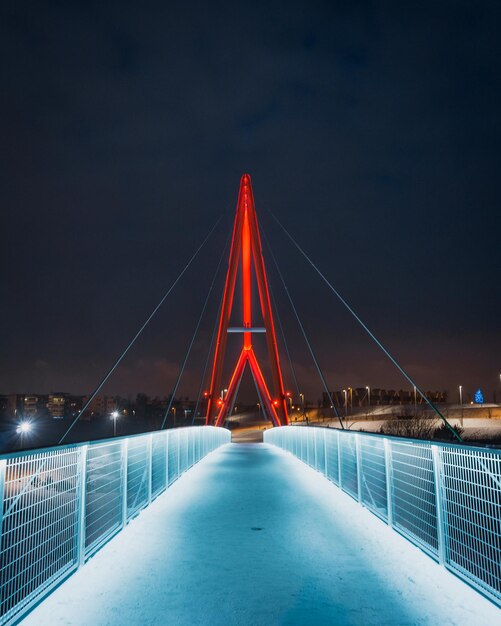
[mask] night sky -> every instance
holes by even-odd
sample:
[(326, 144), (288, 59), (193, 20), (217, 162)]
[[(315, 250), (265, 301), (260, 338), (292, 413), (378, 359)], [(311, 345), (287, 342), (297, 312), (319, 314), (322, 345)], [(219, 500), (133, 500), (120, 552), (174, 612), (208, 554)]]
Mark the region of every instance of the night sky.
[[(211, 240), (104, 391), (123, 393), (170, 393), (234, 217), (240, 175), (247, 171), (252, 177), (258, 215), (276, 254), (331, 388), (360, 387), (410, 388), (293, 249), (268, 214), (274, 212), (351, 304), (424, 388), (455, 390), (460, 383), (470, 393), (479, 386), (492, 396), (501, 372), (500, 297), (501, 4), (497, 2), (432, 1), (226, 2), (49, 2), (3, 1), (0, 10), (0, 49), (1, 223), (0, 392), (90, 392), (167, 289), (220, 214), (224, 216)], [(301, 384), (313, 400), (322, 391), (268, 255), (268, 270)], [(180, 391), (191, 396), (196, 394), (225, 277), (220, 273)], [(283, 354), (284, 375), (290, 388), (290, 374)]]

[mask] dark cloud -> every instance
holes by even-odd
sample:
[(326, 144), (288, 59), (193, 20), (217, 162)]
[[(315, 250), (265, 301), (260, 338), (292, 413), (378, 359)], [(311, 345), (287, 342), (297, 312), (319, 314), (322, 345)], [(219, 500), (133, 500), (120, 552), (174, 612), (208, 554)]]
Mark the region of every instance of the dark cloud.
[[(379, 362), (380, 358), (277, 231), (266, 210), (273, 209), (369, 323), (427, 386), (442, 387), (465, 384), (494, 387), (499, 366), (499, 222), (500, 86), (499, 3), (455, 1), (435, 2), (184, 3), (4, 2), (0, 18), (2, 218), (1, 276), (4, 298), (1, 310), (3, 390), (71, 386), (85, 391), (106, 367), (176, 275), (221, 210), (226, 217), (208, 251), (130, 358), (179, 363), (190, 337), (233, 212), (239, 176), (244, 170), (252, 173), (258, 211), (290, 281), (293, 294), (333, 386), (379, 381), (398, 386), (400, 380)], [(304, 368), (307, 356), (279, 295), (293, 352)], [(187, 376), (197, 379), (213, 323), (206, 318), (203, 341)], [(303, 373), (313, 390), (317, 386), (310, 368)], [(133, 379), (124, 370), (120, 390)], [(32, 366), (37, 360), (48, 361), (48, 368)], [(138, 373), (138, 386), (151, 384)]]

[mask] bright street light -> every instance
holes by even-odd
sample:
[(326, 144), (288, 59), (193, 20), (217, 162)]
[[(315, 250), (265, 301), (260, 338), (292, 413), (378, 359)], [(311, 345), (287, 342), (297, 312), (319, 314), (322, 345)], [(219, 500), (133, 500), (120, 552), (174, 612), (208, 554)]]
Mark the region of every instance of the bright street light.
[(110, 417), (113, 421), (114, 431), (114, 438), (116, 435), (116, 425), (117, 419), (119, 416), (119, 412), (116, 410), (111, 413)]
[(27, 421), (22, 421), (24, 422), (20, 422), (16, 429), (17, 433), (22, 435), (31, 432), (32, 428), (32, 424), (31, 423)]

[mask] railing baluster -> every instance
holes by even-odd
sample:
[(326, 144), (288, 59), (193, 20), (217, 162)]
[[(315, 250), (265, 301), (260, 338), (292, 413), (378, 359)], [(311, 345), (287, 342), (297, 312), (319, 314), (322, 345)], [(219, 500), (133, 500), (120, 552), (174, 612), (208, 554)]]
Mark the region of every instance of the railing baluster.
[(77, 566), (80, 567), (85, 561), (86, 526), (86, 487), (87, 465), (87, 455), (88, 445), (83, 445), (80, 451), (79, 467), (77, 477), (78, 482), (77, 505), (78, 518), (77, 529)]
[(327, 478), (328, 474), (328, 466), (327, 461), (328, 457), (327, 452), (327, 429), (323, 428), (324, 454), (324, 474)]
[(148, 438), (148, 458), (146, 462), (148, 463), (148, 487), (147, 485), (148, 493), (147, 498), (148, 506), (151, 502), (152, 498), (152, 490), (153, 468), (153, 434), (150, 434)]
[(337, 431), (337, 442), (338, 470), (338, 479), (339, 487), (342, 488), (342, 463), (341, 442), (341, 437), (339, 431)]
[(435, 492), (436, 512), (437, 535), (438, 545), (438, 558), (440, 564), (444, 564), (446, 555), (446, 548), (445, 541), (446, 535), (444, 525), (444, 518), (445, 520), (443, 505), (444, 505), (443, 490), (443, 475), (440, 451), (437, 445), (433, 444), (431, 446), (433, 462), (433, 468)]
[(127, 525), (127, 482), (128, 460), (128, 439), (124, 439), (122, 442), (121, 458), (122, 462), (122, 521), (121, 525), (123, 529)]
[(357, 433), (355, 436), (356, 455), (357, 475), (357, 491), (358, 499), (359, 503), (362, 503), (362, 482), (361, 478), (362, 474), (361, 453), (360, 444), (360, 437)]
[(3, 517), (3, 512), (5, 507), (4, 503), (5, 487), (5, 477), (7, 460), (0, 460), (0, 556), (2, 551), (2, 539)]
[(393, 493), (392, 470), (391, 444), (389, 440), (385, 438), (384, 441), (385, 468), (386, 484), (387, 506), (387, 518), (389, 526), (393, 526)]

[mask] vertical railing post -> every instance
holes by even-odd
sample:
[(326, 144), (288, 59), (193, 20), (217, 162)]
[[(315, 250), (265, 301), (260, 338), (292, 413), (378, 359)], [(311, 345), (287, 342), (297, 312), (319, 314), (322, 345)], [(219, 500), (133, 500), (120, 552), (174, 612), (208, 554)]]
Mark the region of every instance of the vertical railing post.
[(324, 439), (324, 474), (327, 478), (328, 474), (328, 468), (327, 461), (328, 457), (327, 450), (327, 429), (324, 429), (323, 437)]
[(437, 535), (438, 547), (438, 555), (439, 563), (443, 565), (446, 558), (446, 549), (445, 540), (446, 536), (444, 530), (444, 521), (445, 517), (444, 513), (443, 480), (443, 472), (441, 456), (439, 448), (436, 444), (432, 444), (431, 447), (432, 454), (435, 492), (436, 510)]
[(127, 525), (127, 480), (128, 458), (128, 439), (126, 438), (122, 440), (121, 454), (122, 466), (122, 520), (121, 525), (123, 529)]
[(5, 480), (7, 460), (3, 459), (5, 460), (0, 460), (0, 555), (1, 553), (2, 539), (3, 517), (4, 506), (5, 484)]
[(391, 527), (393, 524), (393, 500), (392, 477), (392, 469), (391, 448), (391, 444), (389, 440), (385, 438), (384, 441), (385, 468), (386, 482), (387, 508), (387, 513), (388, 525)]
[(337, 431), (337, 438), (338, 468), (338, 479), (339, 487), (342, 488), (342, 463), (341, 442), (341, 437), (339, 431)]
[(77, 539), (76, 560), (77, 568), (84, 564), (85, 558), (86, 528), (86, 485), (87, 463), (87, 457), (88, 445), (84, 445), (80, 447), (77, 490), (78, 488), (77, 499)]
[(165, 481), (166, 489), (168, 488), (169, 484), (169, 468), (168, 470), (169, 464), (169, 438), (168, 431), (165, 431), (165, 444), (164, 448), (165, 454)]
[(152, 498), (152, 484), (153, 462), (153, 434), (150, 434), (148, 438), (148, 486), (148, 506), (151, 502)]
[(357, 473), (357, 487), (358, 499), (359, 503), (362, 503), (362, 470), (361, 455), (360, 438), (360, 434), (355, 434), (356, 457)]
[(178, 429), (177, 434), (177, 458), (178, 462), (177, 475), (178, 480), (180, 476), (181, 460), (181, 447), (180, 440), (181, 438), (179, 432), (180, 432)]
[(314, 469), (318, 471), (318, 454), (317, 443), (318, 435), (316, 427), (313, 431), (314, 445)]

